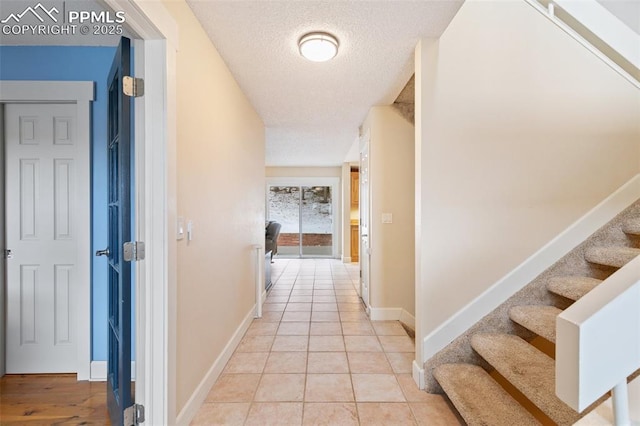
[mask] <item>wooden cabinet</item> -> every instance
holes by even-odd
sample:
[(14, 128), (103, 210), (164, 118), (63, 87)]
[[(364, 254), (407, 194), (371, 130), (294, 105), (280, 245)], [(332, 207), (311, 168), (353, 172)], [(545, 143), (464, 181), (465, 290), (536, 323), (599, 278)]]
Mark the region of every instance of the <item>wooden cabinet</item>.
[(359, 262), (359, 226), (356, 224), (351, 224), (351, 262)]
[(359, 204), (359, 171), (355, 170), (351, 170), (351, 206), (356, 208)]

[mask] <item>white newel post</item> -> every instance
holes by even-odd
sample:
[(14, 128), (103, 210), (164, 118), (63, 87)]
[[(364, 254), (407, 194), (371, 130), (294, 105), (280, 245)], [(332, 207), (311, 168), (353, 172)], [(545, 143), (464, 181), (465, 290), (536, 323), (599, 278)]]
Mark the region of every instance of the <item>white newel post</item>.
[(614, 422), (616, 426), (630, 426), (629, 411), (629, 399), (626, 379), (624, 381), (616, 385), (612, 390), (612, 394), (614, 417)]
[(256, 256), (255, 293), (256, 303), (255, 318), (262, 318), (262, 295), (264, 287), (265, 280), (264, 275), (264, 260), (263, 249), (261, 245), (253, 245)]
[(637, 378), (628, 384), (628, 390), (630, 413), (630, 418), (633, 424), (637, 424), (640, 425), (640, 378)]

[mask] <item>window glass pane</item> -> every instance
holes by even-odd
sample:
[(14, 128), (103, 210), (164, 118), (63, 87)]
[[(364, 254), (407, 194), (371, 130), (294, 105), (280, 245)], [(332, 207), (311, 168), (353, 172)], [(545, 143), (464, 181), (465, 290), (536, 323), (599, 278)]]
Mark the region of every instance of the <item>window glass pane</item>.
[(299, 212), (300, 188), (296, 186), (270, 186), (268, 193), (268, 217), (270, 221), (275, 221), (281, 224), (281, 228), (277, 244), (277, 252), (279, 256), (293, 256), (297, 257), (300, 255), (299, 242)]
[(307, 256), (331, 256), (333, 243), (332, 202), (331, 186), (308, 186), (302, 188), (302, 202), (301, 206), (302, 222), (302, 255)]

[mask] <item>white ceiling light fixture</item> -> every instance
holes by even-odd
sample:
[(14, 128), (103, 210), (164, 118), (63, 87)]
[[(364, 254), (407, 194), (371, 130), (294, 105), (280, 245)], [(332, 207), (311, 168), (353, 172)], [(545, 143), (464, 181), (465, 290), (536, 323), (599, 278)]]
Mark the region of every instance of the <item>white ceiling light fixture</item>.
[(339, 43), (336, 37), (328, 33), (320, 32), (313, 32), (302, 36), (298, 43), (300, 54), (307, 59), (316, 62), (322, 62), (327, 61), (335, 57), (338, 52)]

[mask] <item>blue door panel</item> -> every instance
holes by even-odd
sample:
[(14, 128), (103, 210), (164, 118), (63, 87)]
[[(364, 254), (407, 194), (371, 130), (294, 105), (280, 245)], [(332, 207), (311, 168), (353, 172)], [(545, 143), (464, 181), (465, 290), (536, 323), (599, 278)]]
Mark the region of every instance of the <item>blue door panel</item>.
[(123, 77), (130, 75), (130, 40), (123, 37), (117, 50), (108, 80), (108, 160), (109, 164), (108, 213), (109, 222), (108, 233), (109, 246), (108, 267), (108, 348), (107, 400), (110, 418), (113, 425), (123, 425), (125, 409), (133, 404), (131, 382), (131, 264), (123, 259), (123, 244), (131, 240), (131, 175), (130, 171), (131, 125), (131, 99), (123, 94)]

